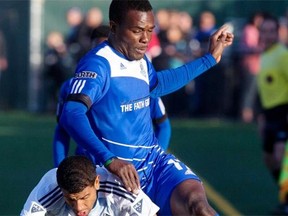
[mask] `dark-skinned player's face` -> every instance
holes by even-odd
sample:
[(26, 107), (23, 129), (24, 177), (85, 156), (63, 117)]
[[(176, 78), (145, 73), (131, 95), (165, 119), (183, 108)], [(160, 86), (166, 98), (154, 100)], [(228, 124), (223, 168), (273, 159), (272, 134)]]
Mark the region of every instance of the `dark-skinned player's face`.
[(152, 11), (147, 12), (143, 12), (135, 10), (130, 10), (126, 15), (125, 19), (119, 24), (115, 24), (115, 40), (116, 44), (114, 44), (115, 48), (126, 56), (130, 60), (140, 60), (144, 55), (147, 49), (149, 43), (151, 39), (152, 33), (155, 26), (154, 21), (154, 16)]

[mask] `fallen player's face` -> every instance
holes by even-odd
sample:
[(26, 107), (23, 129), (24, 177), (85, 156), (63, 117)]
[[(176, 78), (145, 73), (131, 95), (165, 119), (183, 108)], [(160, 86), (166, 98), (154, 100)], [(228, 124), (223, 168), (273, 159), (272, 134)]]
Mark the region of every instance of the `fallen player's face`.
[(74, 213), (78, 216), (87, 216), (90, 212), (94, 206), (95, 202), (96, 202), (97, 196), (96, 190), (94, 186), (88, 186), (82, 191), (78, 193), (72, 194), (67, 193), (64, 191), (63, 190), (63, 194), (65, 198), (66, 203), (71, 207)]
[(124, 19), (121, 24), (116, 26), (115, 35), (117, 42), (116, 46), (118, 50), (122, 53), (130, 60), (139, 60), (144, 57), (149, 43), (151, 39), (153, 30), (155, 26), (154, 23), (154, 16), (152, 11), (146, 12), (139, 11), (135, 10), (130, 10)]

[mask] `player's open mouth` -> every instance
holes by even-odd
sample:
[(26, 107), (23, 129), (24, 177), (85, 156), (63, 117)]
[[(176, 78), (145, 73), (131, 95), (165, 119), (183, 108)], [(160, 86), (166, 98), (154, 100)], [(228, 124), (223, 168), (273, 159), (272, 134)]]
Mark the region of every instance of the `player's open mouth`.
[(86, 211), (80, 211), (82, 212), (77, 212), (77, 216), (87, 216)]

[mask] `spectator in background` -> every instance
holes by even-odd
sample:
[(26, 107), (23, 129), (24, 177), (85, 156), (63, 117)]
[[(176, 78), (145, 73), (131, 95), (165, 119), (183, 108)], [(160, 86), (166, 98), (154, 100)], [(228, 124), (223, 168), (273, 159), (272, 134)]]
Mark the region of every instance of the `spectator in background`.
[[(195, 84), (194, 88), (195, 90), (194, 95), (191, 95), (191, 100), (193, 101), (191, 106), (192, 112), (191, 117), (201, 117), (206, 116), (211, 117), (218, 116), (223, 114), (224, 94), (225, 79), (224, 74), (225, 72), (222, 61), (221, 63), (212, 68), (206, 73), (199, 77), (194, 80)], [(195, 56), (197, 57), (203, 55), (207, 49), (209, 43), (209, 39), (210, 35), (214, 33), (216, 29), (216, 19), (214, 15), (211, 11), (203, 11), (200, 15), (198, 27), (195, 33), (195, 40), (199, 43), (198, 49), (193, 50)], [(210, 105), (213, 104), (213, 106)]]
[(106, 40), (108, 36), (110, 31), (110, 27), (107, 25), (101, 25), (99, 26), (92, 31), (91, 38), (91, 48), (92, 48)]
[(160, 55), (162, 51), (161, 44), (160, 46), (160, 41), (156, 32), (154, 31), (156, 30), (153, 30), (152, 37), (150, 42), (148, 46), (146, 54), (149, 59), (150, 57), (150, 61), (151, 60), (156, 57)]
[(240, 54), (242, 59), (241, 64), (241, 70), (242, 77), (240, 87), (241, 94), (240, 99), (240, 105), (241, 117), (244, 122), (251, 122), (254, 118), (254, 114), (257, 110), (256, 105), (257, 92), (256, 81), (256, 76), (259, 70), (260, 64), (260, 54), (262, 50), (261, 46), (259, 44), (259, 28), (263, 20), (263, 15), (261, 12), (257, 12), (252, 14), (252, 15), (243, 29), (239, 46), (240, 50)]
[(91, 49), (91, 35), (94, 29), (100, 26), (103, 22), (103, 15), (101, 10), (97, 7), (93, 7), (89, 9), (85, 16), (84, 20), (81, 25), (79, 29), (79, 34), (77, 40), (81, 48), (77, 59), (76, 59), (78, 63), (78, 61), (87, 51)]
[[(178, 25), (175, 24), (170, 26), (167, 30), (166, 34), (167, 34), (168, 43), (163, 48), (163, 52), (165, 52), (165, 55), (168, 61), (168, 68), (175, 68), (180, 66), (186, 62), (186, 58), (187, 58), (185, 54), (186, 46), (183, 33)], [(163, 97), (164, 104), (168, 106), (167, 107), (169, 114), (173, 116), (185, 116), (187, 113), (187, 106), (188, 108), (187, 98), (185, 92), (185, 87), (182, 87), (181, 89), (168, 95)]]
[(154, 64), (156, 70), (161, 70), (167, 68), (169, 68), (169, 57), (165, 51), (164, 50), (165, 46), (168, 44), (167, 31), (169, 29), (170, 23), (170, 15), (168, 10), (166, 9), (161, 9), (156, 12), (156, 25), (155, 32), (159, 41), (161, 52), (161, 53), (153, 58), (152, 57), (153, 66)]
[(193, 20), (192, 16), (188, 13), (184, 11), (180, 11), (179, 14), (179, 18), (178, 25), (182, 32), (183, 36), (183, 40), (185, 43), (185, 47), (186, 47), (185, 51), (185, 55), (186, 59), (185, 60), (186, 62), (190, 60), (196, 58), (193, 56), (194, 54), (193, 50), (194, 44), (195, 30), (193, 24)]
[[(197, 54), (195, 54), (199, 48), (199, 41), (195, 40), (195, 29), (193, 23), (193, 18), (190, 14), (185, 11), (180, 11), (179, 14), (179, 26), (183, 34), (182, 45), (186, 49), (182, 49), (182, 55), (184, 56), (183, 61), (187, 62), (196, 58)], [(184, 107), (186, 115), (191, 116), (194, 112), (194, 104), (195, 84), (195, 80), (193, 80), (187, 84), (184, 88), (183, 91), (184, 96), (185, 94), (185, 103), (186, 103)]]
[(185, 48), (186, 50), (186, 45), (183, 40), (185, 38), (184, 37), (183, 33), (178, 25), (174, 25), (170, 26), (166, 33), (167, 35), (168, 43), (165, 47), (164, 50), (169, 57), (169, 68), (175, 68), (181, 65), (186, 62), (186, 60), (185, 62), (186, 57), (184, 54)]
[[(261, 56), (260, 65), (260, 70), (257, 76), (257, 81), (261, 104), (263, 110), (262, 111), (259, 118), (259, 126), (263, 141), (263, 151), (265, 164), (278, 185), (280, 171), (285, 150), (285, 143), (287, 142), (288, 134), (288, 55), (288, 51), (286, 47), (279, 42), (279, 24), (277, 18), (267, 15), (266, 14), (260, 28), (260, 43), (263, 45), (264, 51)], [(288, 215), (288, 210), (287, 200), (283, 200), (283, 203), (277, 211), (277, 215)]]
[(156, 32), (160, 41), (162, 47), (162, 43), (164, 43), (164, 44), (168, 42), (167, 36), (166, 32), (170, 25), (170, 12), (166, 9), (161, 9), (156, 12)]
[[(172, 10), (168, 11), (163, 9), (157, 12), (157, 16), (160, 20), (158, 21), (159, 25), (158, 37), (161, 45), (162, 51), (161, 55), (165, 55), (161, 59), (168, 56), (167, 68), (174, 68), (181, 64), (191, 60), (191, 51), (189, 45), (191, 27), (192, 23), (192, 19), (189, 14), (184, 12), (180, 12), (176, 10)], [(167, 19), (166, 14), (170, 20), (160, 21), (163, 19)]]
[[(191, 47), (191, 42), (193, 39), (193, 33), (192, 29), (193, 21), (192, 17), (186, 12), (174, 10), (162, 9), (156, 12), (157, 24), (157, 30), (162, 52), (160, 55), (152, 59), (153, 64), (157, 70), (161, 70), (165, 68), (174, 68), (193, 59), (193, 55)], [(187, 97), (187, 92), (184, 86), (182, 89), (169, 95), (163, 97), (164, 104), (166, 105), (169, 115), (180, 116), (184, 116), (188, 114), (188, 107), (189, 101)]]
[(8, 67), (7, 53), (5, 52), (7, 52), (6, 47), (6, 41), (4, 35), (2, 31), (0, 31), (0, 79), (1, 77), (2, 72), (4, 72)]
[(287, 48), (288, 46), (288, 20), (287, 15), (282, 17), (281, 17), (279, 21), (279, 38), (280, 42), (284, 44)]
[(76, 66), (78, 58), (82, 54), (78, 54), (81, 52), (81, 47), (78, 41), (79, 37), (79, 33), (81, 25), (82, 24), (84, 19), (84, 15), (80, 8), (76, 7), (73, 7), (69, 9), (66, 14), (66, 19), (69, 29), (69, 31), (65, 38), (65, 42), (67, 46), (67, 48), (69, 52), (73, 58), (75, 62), (74, 63)]
[(209, 43), (209, 39), (210, 35), (214, 33), (216, 29), (216, 19), (213, 13), (209, 11), (205, 11), (200, 14), (199, 23), (199, 25), (195, 35), (195, 39), (199, 41), (200, 45), (200, 49), (198, 51), (198, 56), (200, 56), (204, 53), (206, 52)]
[(45, 84), (44, 90), (46, 95), (44, 103), (44, 107), (45, 111), (50, 111), (54, 112), (57, 102), (57, 96), (59, 92), (61, 86), (63, 82), (67, 79), (72, 76), (73, 66), (73, 61), (67, 49), (66, 45), (64, 41), (64, 37), (59, 31), (53, 31), (48, 34), (46, 41), (47, 50), (46, 50), (44, 58), (44, 86)]

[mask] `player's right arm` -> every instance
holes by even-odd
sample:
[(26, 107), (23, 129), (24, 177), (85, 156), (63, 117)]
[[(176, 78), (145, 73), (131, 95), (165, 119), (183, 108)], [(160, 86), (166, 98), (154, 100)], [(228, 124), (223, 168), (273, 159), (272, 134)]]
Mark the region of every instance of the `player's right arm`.
[(102, 143), (94, 132), (91, 126), (88, 118), (86, 114), (88, 107), (80, 101), (67, 101), (64, 107), (62, 115), (60, 121), (61, 124), (68, 132), (75, 141), (78, 144), (95, 156), (95, 158), (103, 164), (108, 160), (115, 157), (115, 155), (107, 149), (105, 145)]
[(154, 216), (159, 211), (159, 207), (140, 189), (136, 193), (132, 193), (129, 191), (125, 190), (123, 186), (123, 182), (116, 176), (112, 174), (102, 167), (97, 167), (96, 171), (100, 177), (100, 188), (98, 192), (98, 197), (99, 199), (103, 198), (107, 199), (108, 206), (111, 208), (112, 215), (123, 215), (148, 216)]
[[(60, 123), (74, 140), (79, 145), (80, 145), (94, 156), (96, 160), (105, 165), (109, 171), (120, 177), (124, 183), (127, 190), (133, 191), (138, 189), (140, 185), (138, 174), (133, 164), (116, 158), (116, 155), (109, 150), (96, 135), (92, 127), (86, 114), (89, 109), (101, 99), (109, 87), (109, 75), (110, 67), (108, 63), (106, 63), (104, 59), (99, 60), (100, 59), (89, 59), (80, 63), (77, 69), (76, 77), (71, 84), (70, 93), (65, 104), (64, 105), (62, 114), (60, 119)], [(111, 163), (107, 164), (108, 163), (111, 159)]]

